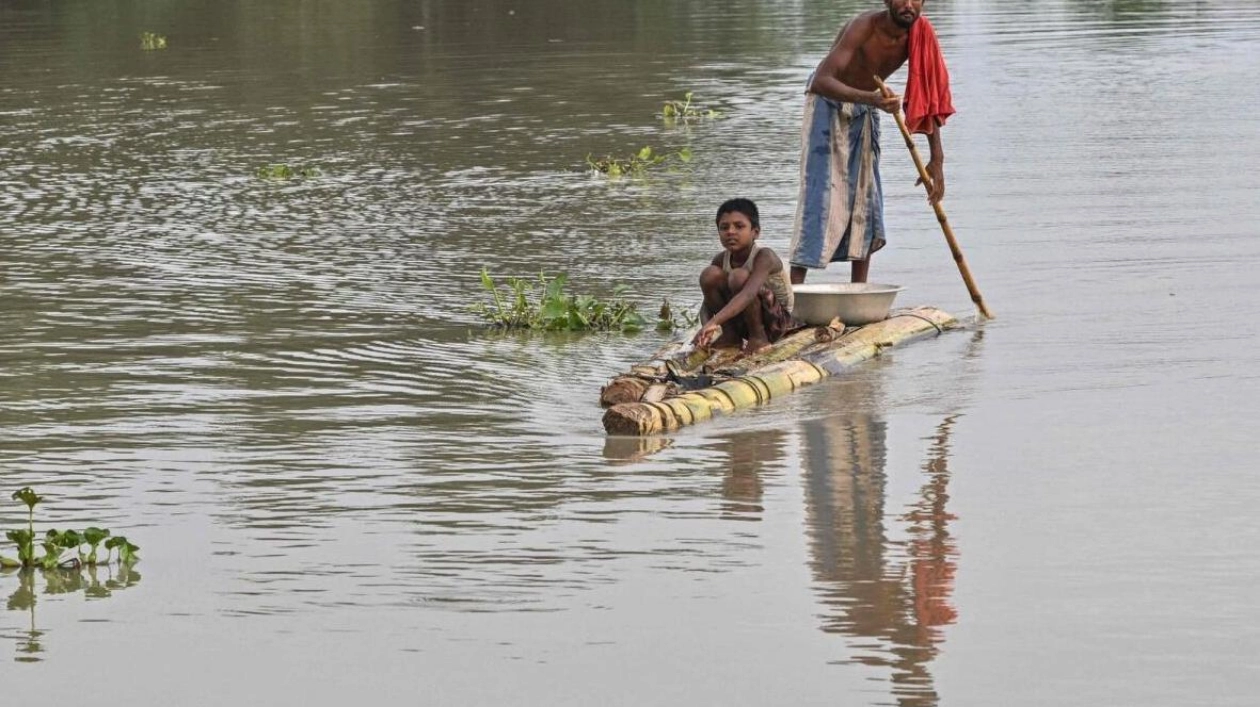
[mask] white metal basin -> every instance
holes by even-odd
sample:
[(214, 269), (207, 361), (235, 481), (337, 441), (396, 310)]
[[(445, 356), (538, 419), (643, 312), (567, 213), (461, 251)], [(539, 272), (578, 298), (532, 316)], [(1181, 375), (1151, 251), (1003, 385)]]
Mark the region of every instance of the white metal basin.
[(794, 305), (793, 314), (797, 319), (810, 325), (825, 325), (838, 317), (846, 326), (855, 326), (872, 323), (886, 319), (896, 296), (903, 288), (897, 285), (868, 283), (806, 283), (793, 286)]

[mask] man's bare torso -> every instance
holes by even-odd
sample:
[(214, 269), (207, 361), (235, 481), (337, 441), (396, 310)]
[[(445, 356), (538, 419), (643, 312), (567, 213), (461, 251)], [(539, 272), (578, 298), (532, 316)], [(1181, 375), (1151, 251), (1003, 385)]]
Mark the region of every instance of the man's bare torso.
[(886, 79), (905, 63), (907, 57), (909, 32), (902, 30), (895, 36), (886, 29), (891, 23), (887, 21), (887, 13), (881, 10), (864, 13), (856, 17), (842, 29), (836, 40), (836, 44), (849, 32), (855, 33), (859, 42), (853, 57), (838, 73), (837, 77), (841, 82), (861, 90), (873, 90), (877, 88), (873, 75)]

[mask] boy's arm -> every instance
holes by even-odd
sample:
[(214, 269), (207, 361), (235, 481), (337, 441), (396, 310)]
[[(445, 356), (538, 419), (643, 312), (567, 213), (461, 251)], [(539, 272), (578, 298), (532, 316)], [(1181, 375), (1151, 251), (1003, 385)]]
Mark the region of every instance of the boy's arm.
[(739, 315), (754, 301), (776, 265), (781, 269), (781, 262), (776, 254), (765, 249), (761, 249), (758, 253), (749, 277), (744, 286), (718, 313), (713, 314), (708, 323), (720, 325)]

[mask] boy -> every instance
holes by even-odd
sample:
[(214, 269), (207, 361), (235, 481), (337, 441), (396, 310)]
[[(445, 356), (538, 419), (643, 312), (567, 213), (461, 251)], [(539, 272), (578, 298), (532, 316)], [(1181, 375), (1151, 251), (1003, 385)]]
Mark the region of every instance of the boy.
[(718, 209), (715, 221), (723, 249), (701, 273), (700, 280), (704, 301), (701, 317), (705, 323), (692, 341), (697, 348), (740, 346), (745, 354), (754, 354), (766, 348), (797, 326), (791, 315), (793, 300), (791, 285), (780, 259), (771, 249), (758, 246), (756, 240), (760, 233), (758, 208), (750, 199), (736, 198), (724, 202)]

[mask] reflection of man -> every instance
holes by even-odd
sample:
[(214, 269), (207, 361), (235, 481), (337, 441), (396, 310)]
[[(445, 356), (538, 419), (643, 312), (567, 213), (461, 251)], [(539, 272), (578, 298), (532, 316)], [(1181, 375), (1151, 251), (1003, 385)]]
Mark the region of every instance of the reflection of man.
[(953, 573), (952, 548), (945, 527), (943, 484), (948, 475), (934, 475), (923, 491), (923, 500), (907, 515), (914, 536), (908, 558), (899, 552), (903, 546), (888, 542), (885, 518), (885, 467), (887, 424), (871, 413), (847, 413), (805, 423), (806, 499), (814, 576), (820, 581), (823, 601), (833, 608), (823, 627), (824, 631), (881, 639), (888, 643), (886, 656), (865, 651), (861, 663), (891, 667), (894, 690), (904, 704), (936, 704), (936, 695), (928, 665), (937, 652), (938, 631), (933, 627), (952, 622), (954, 614), (947, 601)]
[(926, 629), (951, 624), (957, 619), (957, 613), (950, 601), (954, 581), (956, 548), (948, 530), (948, 522), (956, 518), (944, 508), (949, 498), (947, 488), (949, 477), (948, 463), (949, 436), (958, 415), (949, 415), (937, 429), (937, 434), (933, 437), (932, 454), (924, 468), (929, 478), (920, 491), (921, 499), (904, 518), (911, 522), (911, 531), (915, 538), (909, 544), (915, 598), (914, 607), (918, 623)]
[(851, 262), (851, 281), (866, 282), (872, 254), (885, 244), (882, 187), (879, 174), (879, 111), (896, 112), (903, 102), (899, 95), (883, 96), (874, 77), (886, 79), (910, 59), (906, 112), (911, 131), (927, 133), (930, 148), (929, 173), (929, 199), (935, 203), (945, 196), (944, 157), (939, 128), (953, 111), (949, 96), (947, 71), (932, 26), (920, 17), (924, 0), (884, 0), (885, 10), (860, 13), (843, 28), (832, 47), (810, 77), (802, 135), (801, 183), (790, 255), (792, 284), (804, 283), (808, 268), (825, 268), (831, 262)]

